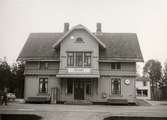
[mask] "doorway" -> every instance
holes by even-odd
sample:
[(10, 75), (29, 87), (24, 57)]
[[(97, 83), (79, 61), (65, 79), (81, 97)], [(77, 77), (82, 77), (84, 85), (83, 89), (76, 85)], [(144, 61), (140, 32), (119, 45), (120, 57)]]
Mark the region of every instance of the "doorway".
[(74, 99), (77, 100), (84, 100), (84, 81), (81, 79), (75, 79), (74, 82)]

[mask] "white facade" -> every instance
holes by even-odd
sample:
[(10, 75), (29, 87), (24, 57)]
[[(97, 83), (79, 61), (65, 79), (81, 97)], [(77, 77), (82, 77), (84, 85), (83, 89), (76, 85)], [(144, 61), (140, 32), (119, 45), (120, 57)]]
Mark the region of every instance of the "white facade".
[(136, 97), (139, 99), (151, 99), (151, 95), (149, 94), (151, 94), (150, 89), (150, 81), (140, 80), (136, 80)]

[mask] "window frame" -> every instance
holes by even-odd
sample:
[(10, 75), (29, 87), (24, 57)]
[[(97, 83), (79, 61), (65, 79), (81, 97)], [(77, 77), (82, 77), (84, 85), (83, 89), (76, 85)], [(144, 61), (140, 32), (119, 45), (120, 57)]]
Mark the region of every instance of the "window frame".
[[(48, 93), (48, 78), (46, 77), (42, 77), (40, 78), (39, 79), (39, 93), (44, 93)], [(46, 87), (44, 92), (43, 91), (41, 87), (41, 83), (43, 88), (43, 83), (45, 86)], [(41, 82), (41, 80), (42, 80), (42, 81)]]
[(111, 62), (111, 70), (121, 70), (121, 62)]
[(147, 81), (143, 81), (143, 86), (147, 86)]
[[(111, 93), (112, 95), (116, 95), (120, 96), (121, 94), (121, 78), (112, 78), (111, 81)], [(115, 92), (114, 89), (114, 81), (117, 81), (118, 83), (118, 90), (117, 91), (119, 92)]]
[(40, 61), (39, 64), (39, 68), (42, 70), (47, 70), (49, 67), (49, 62), (44, 61)]
[[(92, 52), (90, 51), (69, 51), (65, 52), (67, 53), (67, 67), (76, 67), (80, 68), (87, 67), (91, 67), (92, 63)], [(72, 55), (73, 56), (70, 55), (71, 53)]]
[[(84, 67), (90, 67), (91, 65), (91, 52), (84, 52)], [(87, 54), (87, 55), (86, 56), (86, 54)]]
[[(67, 52), (67, 66), (74, 66), (75, 61), (74, 63), (75, 58), (74, 60), (75, 55), (74, 52)], [(72, 54), (72, 56), (68, 55), (71, 54)]]
[(84, 52), (75, 52), (75, 66), (78, 67), (83, 67), (83, 61), (84, 63), (83, 59), (84, 55), (83, 57)]

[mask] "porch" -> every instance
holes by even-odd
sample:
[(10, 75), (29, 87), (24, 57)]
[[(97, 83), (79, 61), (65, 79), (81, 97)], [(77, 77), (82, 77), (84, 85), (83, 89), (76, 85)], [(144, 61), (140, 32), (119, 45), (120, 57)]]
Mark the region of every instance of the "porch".
[(92, 100), (92, 99), (98, 95), (98, 79), (96, 78), (61, 78), (60, 82), (61, 90), (61, 100), (68, 103), (69, 102), (83, 101), (82, 102), (82, 103), (86, 102), (87, 103)]

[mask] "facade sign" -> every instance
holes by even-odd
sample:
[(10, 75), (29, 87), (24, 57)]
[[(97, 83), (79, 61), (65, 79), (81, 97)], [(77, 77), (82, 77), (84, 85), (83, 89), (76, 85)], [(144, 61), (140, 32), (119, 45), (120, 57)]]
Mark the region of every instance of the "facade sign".
[(68, 72), (71, 73), (90, 73), (90, 68), (68, 68)]

